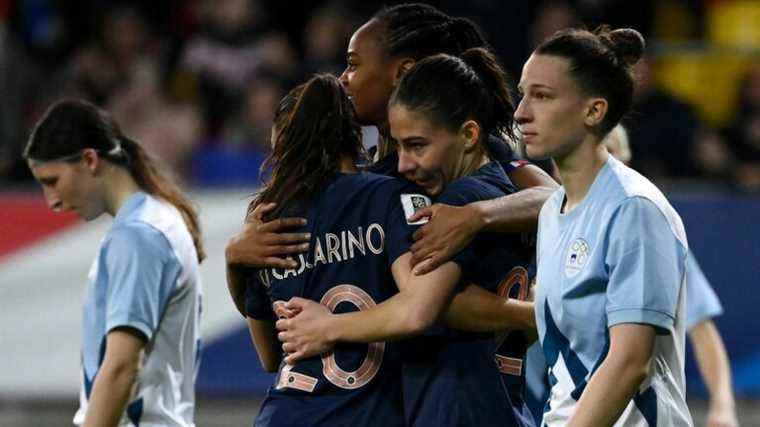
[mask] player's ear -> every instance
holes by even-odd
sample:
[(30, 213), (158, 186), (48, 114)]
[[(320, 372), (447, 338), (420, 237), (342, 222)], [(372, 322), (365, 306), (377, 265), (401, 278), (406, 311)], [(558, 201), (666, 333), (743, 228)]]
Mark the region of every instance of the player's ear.
[(97, 174), (101, 161), (100, 157), (96, 149), (88, 148), (82, 151), (82, 160), (86, 168), (93, 176)]
[(407, 57), (399, 59), (395, 65), (395, 70), (394, 75), (393, 82), (394, 88), (404, 75), (415, 65), (416, 61), (412, 58)]
[(480, 125), (476, 121), (472, 120), (467, 120), (461, 125), (459, 132), (459, 136), (464, 144), (466, 152), (475, 148), (478, 142), (480, 135)]

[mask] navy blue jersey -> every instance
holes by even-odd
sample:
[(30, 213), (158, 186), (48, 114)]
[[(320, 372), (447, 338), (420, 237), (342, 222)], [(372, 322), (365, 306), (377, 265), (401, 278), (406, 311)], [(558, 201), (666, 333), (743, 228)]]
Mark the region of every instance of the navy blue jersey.
[[(424, 335), (403, 342), (404, 407), (408, 426), (446, 426), (485, 425), (520, 426), (533, 424), (522, 403), (522, 396), (515, 407), (501, 378), (501, 374), (494, 360), (496, 345), (493, 334), (456, 331), (438, 325)], [(524, 245), (520, 236), (484, 232), (477, 235), (470, 245), (453, 258), (461, 268), (463, 275), (460, 287), (473, 283), (495, 293), (501, 288), (507, 290), (510, 280), (522, 283), (522, 271), (527, 271), (532, 261), (532, 252)], [(498, 162), (490, 162), (469, 176), (458, 179), (447, 186), (436, 201), (458, 206), (481, 200), (493, 199), (516, 191)]]
[[(510, 145), (506, 143), (503, 139), (490, 135), (486, 141), (486, 146), (490, 158), (498, 162), (506, 172), (508, 174), (514, 170), (530, 162), (520, 159)], [(398, 155), (396, 150), (366, 168), (370, 172), (392, 176), (400, 176), (397, 171), (398, 165)]]
[[(406, 218), (415, 208), (427, 205), (429, 201), (417, 187), (399, 179), (366, 173), (355, 174), (338, 174), (329, 186), (301, 211), (290, 209), (282, 215), (290, 216), (296, 214), (307, 218), (307, 225), (299, 232), (310, 232), (312, 236), (309, 253), (298, 256), (299, 267), (291, 270), (269, 269), (260, 271), (248, 290), (246, 304), (249, 317), (260, 319), (272, 319), (280, 305), (296, 295), (319, 302), (336, 312), (346, 312), (369, 308), (387, 299), (398, 291), (391, 273), (391, 264), (410, 247), (415, 226), (408, 224)], [(364, 426), (404, 426), (401, 393), (400, 363), (397, 348), (390, 343), (368, 344), (339, 343), (331, 352), (299, 362), (294, 367), (282, 365), (276, 383), (269, 391), (256, 421), (255, 426), (359, 425)]]

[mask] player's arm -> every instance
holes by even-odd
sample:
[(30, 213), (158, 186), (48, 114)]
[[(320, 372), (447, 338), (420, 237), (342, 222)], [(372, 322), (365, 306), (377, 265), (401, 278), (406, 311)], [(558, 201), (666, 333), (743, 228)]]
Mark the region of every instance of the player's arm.
[(276, 372), (282, 360), (282, 354), (275, 327), (274, 321), (270, 320), (262, 320), (254, 319), (249, 317), (247, 320), (249, 330), (253, 344), (255, 348), (262, 366), (266, 372)]
[(143, 349), (145, 345), (145, 338), (142, 334), (131, 328), (114, 328), (108, 334), (106, 340), (106, 352), (101, 366), (97, 374), (90, 397), (84, 423), (84, 427), (93, 427), (116, 426), (124, 413), (138, 376)]
[(285, 259), (284, 256), (302, 253), (308, 250), (308, 244), (310, 237), (308, 233), (288, 233), (287, 230), (305, 225), (306, 221), (304, 218), (279, 218), (265, 223), (262, 218), (264, 214), (274, 209), (274, 203), (259, 206), (247, 217), (243, 230), (231, 238), (226, 248), (225, 253), (227, 266), (262, 268), (297, 268), (297, 263), (293, 260)]
[(629, 323), (620, 323), (609, 328), (610, 340), (610, 349), (605, 359), (591, 378), (575, 408), (568, 424), (569, 427), (590, 426), (612, 426), (623, 412), (649, 373), (656, 332), (654, 327), (650, 325)]
[(245, 284), (244, 269), (227, 263), (226, 270), (228, 291), (235, 307), (242, 316), (246, 318), (245, 305)]
[(450, 262), (425, 275), (416, 276), (411, 273), (410, 264), (411, 254), (407, 252), (394, 261), (391, 268), (395, 280), (401, 291), (389, 299), (369, 309), (347, 313), (333, 314), (325, 307), (313, 301), (299, 298), (292, 299), (286, 304), (286, 308), (301, 312), (291, 319), (282, 319), (277, 322), (278, 338), (283, 344), (282, 348), (288, 355), (285, 360), (290, 363), (325, 352), (337, 342), (358, 342), (365, 343), (399, 339), (422, 333), (438, 319), (450, 301), (454, 288), (461, 276), (461, 270), (458, 264)]
[(728, 357), (721, 337), (712, 320), (707, 319), (694, 326), (688, 334), (694, 350), (697, 363), (702, 377), (708, 389), (710, 398), (707, 422), (707, 427), (732, 427), (738, 425), (736, 414), (734, 397), (731, 384), (731, 375)]
[(453, 328), (466, 331), (485, 332), (499, 331), (507, 329), (535, 330), (536, 326), (533, 302), (527, 301), (522, 301), (512, 298), (501, 297), (476, 285), (469, 285), (463, 291), (456, 294), (446, 312), (445, 318), (448, 325)]
[(469, 244), (479, 231), (491, 231), (507, 233), (522, 232), (532, 232), (536, 226), (541, 207), (557, 187), (557, 183), (548, 175), (535, 166), (527, 165), (511, 171), (509, 176), (521, 191), (494, 199), (475, 202), (459, 207), (442, 204), (438, 204), (418, 210), (409, 220), (416, 221), (428, 216), (430, 221), (414, 234), (415, 243), (411, 248), (416, 274), (423, 274), (447, 261)]

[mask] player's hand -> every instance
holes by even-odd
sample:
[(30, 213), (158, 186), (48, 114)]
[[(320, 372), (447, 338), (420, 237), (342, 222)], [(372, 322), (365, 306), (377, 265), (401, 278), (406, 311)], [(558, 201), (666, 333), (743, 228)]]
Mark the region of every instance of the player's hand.
[(732, 407), (714, 407), (711, 405), (707, 415), (707, 427), (738, 427), (738, 421), (735, 412)]
[(294, 317), (287, 319), (281, 319), (276, 322), (276, 327), (279, 331), (278, 338), (282, 343), (283, 350), (287, 355), (284, 359), (286, 363), (293, 365), (298, 361), (327, 352), (333, 347), (334, 343), (330, 341), (328, 336), (329, 326), (329, 320), (332, 314), (328, 308), (314, 301), (297, 297), (293, 297), (285, 304), (285, 308), (297, 313)]
[(410, 223), (429, 216), (429, 222), (416, 231), (413, 236), (415, 241), (411, 248), (413, 271), (414, 275), (422, 275), (434, 270), (444, 263), (450, 260), (470, 243), (482, 226), (477, 213), (474, 208), (469, 205), (458, 207), (442, 204), (436, 204), (421, 209), (407, 219)]
[(295, 260), (284, 258), (284, 256), (299, 254), (308, 251), (310, 237), (310, 233), (285, 233), (286, 230), (305, 225), (307, 220), (303, 218), (281, 218), (267, 222), (262, 221), (263, 215), (272, 211), (275, 207), (274, 203), (260, 205), (248, 215), (243, 230), (231, 238), (225, 250), (227, 265), (260, 268), (295, 268), (299, 266)]

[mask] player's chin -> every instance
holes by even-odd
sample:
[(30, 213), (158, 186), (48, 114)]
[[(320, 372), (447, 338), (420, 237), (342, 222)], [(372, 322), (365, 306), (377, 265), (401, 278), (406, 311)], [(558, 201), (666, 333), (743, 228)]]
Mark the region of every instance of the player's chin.
[(526, 154), (529, 159), (536, 160), (543, 160), (547, 159), (551, 157), (552, 154), (538, 144), (534, 143), (529, 145), (526, 144), (525, 149)]
[(434, 183), (429, 182), (425, 182), (418, 185), (424, 189), (426, 194), (432, 197), (438, 196), (443, 190), (443, 186), (440, 182)]

